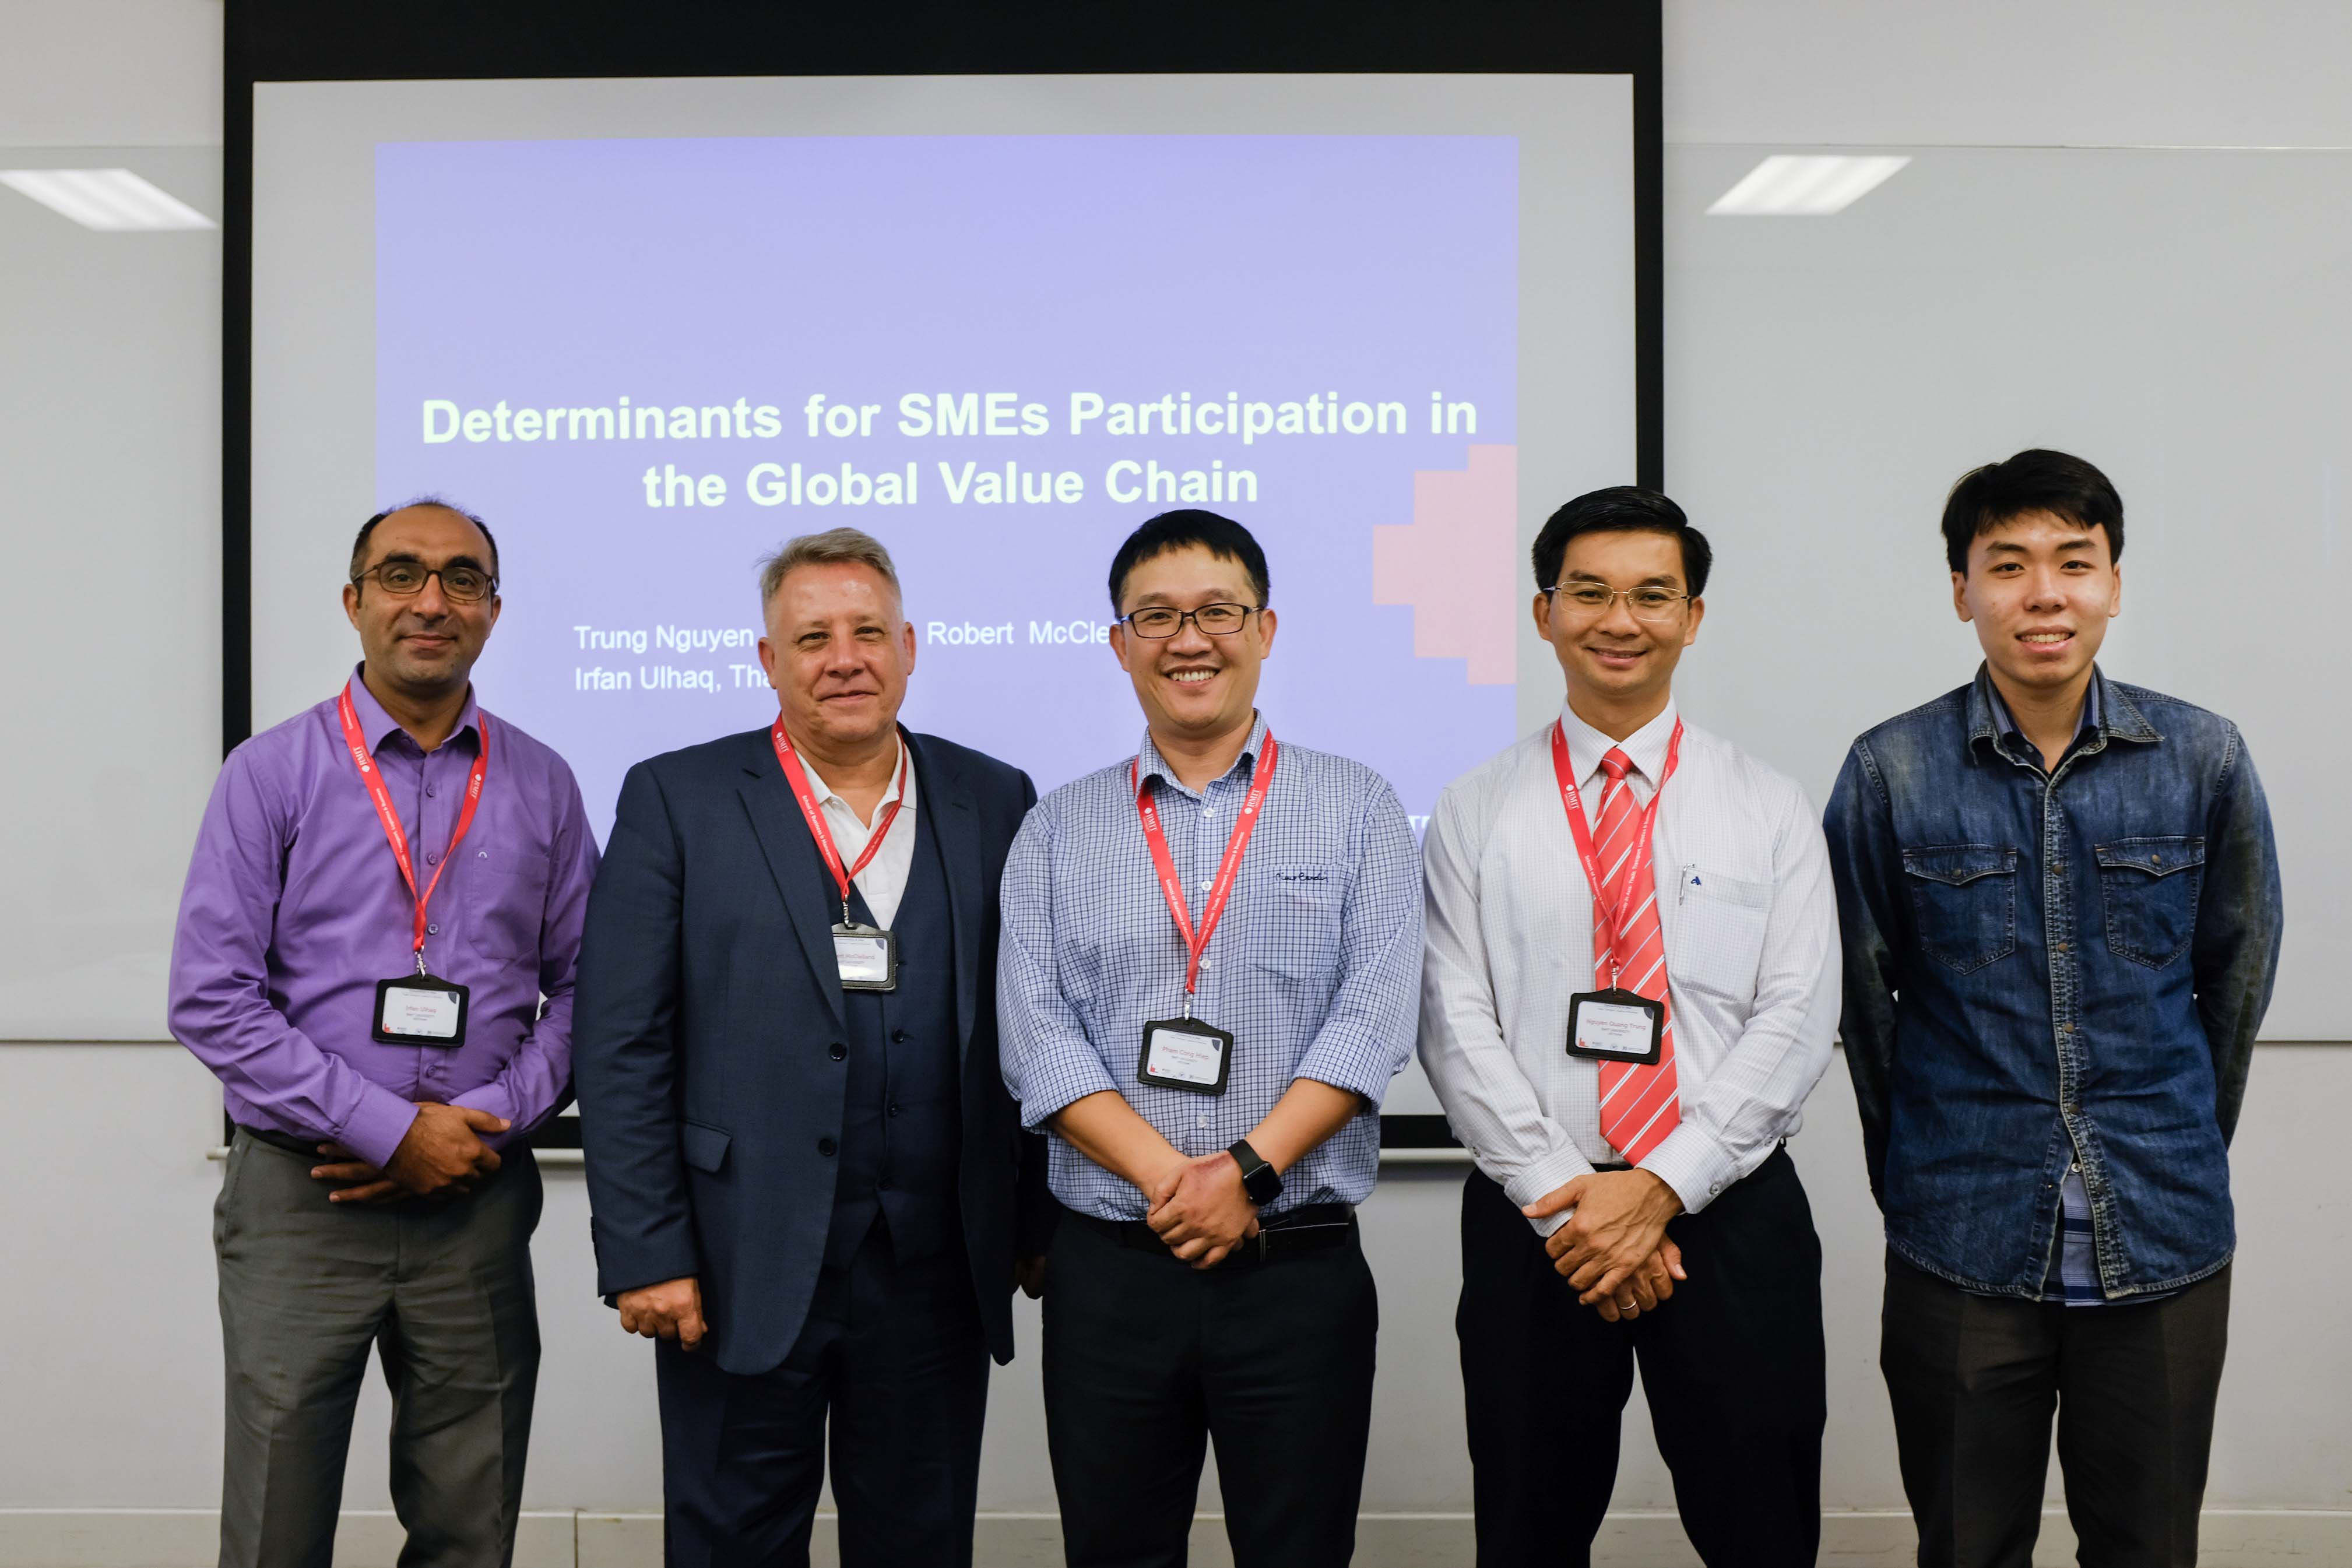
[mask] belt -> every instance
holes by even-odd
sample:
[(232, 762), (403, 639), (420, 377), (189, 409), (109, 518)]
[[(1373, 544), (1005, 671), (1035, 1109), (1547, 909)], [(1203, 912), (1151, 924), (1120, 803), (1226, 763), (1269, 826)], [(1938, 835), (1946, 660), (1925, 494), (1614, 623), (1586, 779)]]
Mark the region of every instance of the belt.
[(265, 1129), (240, 1123), (236, 1126), (254, 1140), (301, 1157), (314, 1161), (320, 1159), (317, 1145), (325, 1140), (304, 1140), (295, 1135), (270, 1129)]
[[(1278, 1262), (1336, 1247), (1353, 1238), (1356, 1229), (1351, 1205), (1333, 1203), (1300, 1205), (1264, 1222), (1257, 1237), (1241, 1241), (1218, 1267), (1252, 1266)], [(1089, 1229), (1127, 1248), (1149, 1252), (1182, 1263), (1146, 1222), (1108, 1220), (1065, 1207), (1063, 1218)]]

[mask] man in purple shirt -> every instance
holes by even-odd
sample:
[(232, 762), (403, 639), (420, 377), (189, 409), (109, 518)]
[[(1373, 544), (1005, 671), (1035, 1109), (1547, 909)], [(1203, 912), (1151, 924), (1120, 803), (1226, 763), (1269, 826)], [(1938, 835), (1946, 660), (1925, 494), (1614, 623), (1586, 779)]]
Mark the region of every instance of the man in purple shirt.
[(342, 691), (235, 749), (222, 768), (198, 837), (178, 919), (170, 984), (172, 1031), (221, 1079), (235, 1131), (215, 1222), (226, 1373), (223, 1568), (329, 1568), (355, 1401), (372, 1347), (379, 1353), (394, 1401), (391, 1477), (394, 1507), (409, 1535), (402, 1564), (503, 1565), (512, 1553), (539, 1352), (529, 1245), (542, 1200), (526, 1135), (569, 1098), (573, 975), (596, 850), (570, 769), (552, 751), (477, 707), (468, 676), (499, 616), (496, 542), (478, 520), (436, 500), (381, 512), (360, 530), (342, 600), (364, 657)]

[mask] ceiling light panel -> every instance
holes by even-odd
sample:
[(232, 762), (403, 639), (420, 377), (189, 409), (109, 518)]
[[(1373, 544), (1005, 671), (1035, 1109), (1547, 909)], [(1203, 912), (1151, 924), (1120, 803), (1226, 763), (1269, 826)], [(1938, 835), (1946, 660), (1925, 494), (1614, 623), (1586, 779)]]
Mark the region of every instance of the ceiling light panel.
[(1911, 161), (1906, 155), (1798, 155), (1776, 154), (1768, 156), (1706, 210), (1710, 216), (1828, 216), (1841, 211), (1885, 181)]
[(217, 226), (209, 218), (127, 169), (0, 170), (0, 182), (86, 227), (108, 231), (214, 229)]

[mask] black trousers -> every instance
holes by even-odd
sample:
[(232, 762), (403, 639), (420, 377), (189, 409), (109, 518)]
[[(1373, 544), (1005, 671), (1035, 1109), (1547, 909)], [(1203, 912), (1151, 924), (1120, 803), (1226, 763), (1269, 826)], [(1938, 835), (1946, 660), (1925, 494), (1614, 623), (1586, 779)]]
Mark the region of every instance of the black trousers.
[(2227, 1333), (2231, 1271), (2226, 1269), (2158, 1303), (2074, 1307), (1971, 1294), (1888, 1255), (1880, 1360), (1891, 1395), (1904, 1484), (1918, 1529), (1921, 1568), (2028, 1568), (2040, 1525), (2053, 1410), (2067, 1507), (2084, 1568), (2189, 1568), (2198, 1561), (2198, 1527)]
[(1350, 1559), (1369, 1433), (1378, 1316), (1375, 1286), (1357, 1239), (1289, 1259), (1197, 1270), (1166, 1254), (1132, 1249), (1066, 1215), (1051, 1246), (1044, 1305), (1044, 1390), (1051, 1458), (1070, 1568), (1181, 1568), (1207, 1441), (1213, 1440), (1235, 1568), (1342, 1568)]
[(1822, 1253), (1801, 1184), (1785, 1152), (1779, 1152), (1697, 1213), (1669, 1222), (1690, 1277), (1655, 1311), (1613, 1324), (1604, 1321), (1554, 1269), (1542, 1240), (1496, 1184), (1475, 1172), (1465, 1183), (1462, 1220), (1464, 1281), (1457, 1319), (1465, 1384), (1479, 1568), (1586, 1566), (1615, 1482), (1622, 1418), (1637, 1360), (1661, 1454), (1671, 1470), (1681, 1522), (1709, 1568), (1768, 1568), (1814, 1563), (1821, 1529), (1820, 1475), (1826, 1395), (1820, 1283)]
[(844, 1568), (970, 1565), (989, 1361), (961, 1246), (916, 1261), (898, 1260), (879, 1217), (846, 1268), (824, 1268), (803, 1334), (783, 1363), (763, 1374), (735, 1375), (666, 1340), (656, 1345), (657, 1388), (663, 1432), (666, 1554), (670, 1568), (806, 1567), (813, 1518), (821, 1490), (830, 1417), (831, 1468)]

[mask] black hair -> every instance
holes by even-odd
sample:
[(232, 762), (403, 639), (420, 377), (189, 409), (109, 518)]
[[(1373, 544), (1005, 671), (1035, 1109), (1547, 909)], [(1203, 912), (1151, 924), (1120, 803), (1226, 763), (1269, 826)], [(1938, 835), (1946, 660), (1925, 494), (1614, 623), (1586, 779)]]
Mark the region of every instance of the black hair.
[(2124, 545), (2124, 512), (2119, 494), (2103, 472), (2083, 458), (2054, 450), (2036, 448), (2019, 452), (2007, 460), (1979, 467), (1964, 475), (1953, 487), (1942, 513), (1941, 526), (1949, 570), (1964, 574), (1972, 541), (2028, 512), (2047, 511), (2087, 530), (2105, 529), (2112, 561), (2119, 562)]
[(416, 507), (431, 507), (462, 517), (480, 531), (490, 548), (491, 559), (488, 565), (494, 581), (499, 574), (497, 542), (488, 524), (479, 517), (436, 495), (426, 494), (383, 510), (369, 518), (360, 528), (354, 541), (349, 570), (351, 579), (355, 581), (365, 568), (369, 543), (375, 528), (393, 513)]
[(1205, 510), (1187, 509), (1159, 513), (1137, 528), (1119, 547), (1109, 568), (1108, 589), (1115, 615), (1120, 612), (1124, 582), (1136, 565), (1172, 551), (1201, 545), (1220, 559), (1236, 562), (1244, 567), (1261, 609), (1269, 603), (1270, 581), (1265, 553), (1248, 530), (1238, 522)]
[(1662, 492), (1634, 486), (1616, 486), (1587, 492), (1560, 506), (1546, 521), (1532, 546), (1531, 560), (1538, 590), (1556, 587), (1569, 543), (1578, 535), (1598, 531), (1652, 531), (1673, 537), (1681, 546), (1686, 593), (1695, 599), (1704, 593), (1712, 564), (1711, 548), (1704, 534), (1689, 524), (1683, 509)]

